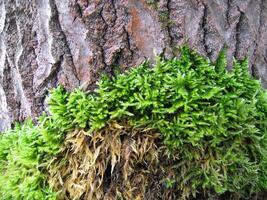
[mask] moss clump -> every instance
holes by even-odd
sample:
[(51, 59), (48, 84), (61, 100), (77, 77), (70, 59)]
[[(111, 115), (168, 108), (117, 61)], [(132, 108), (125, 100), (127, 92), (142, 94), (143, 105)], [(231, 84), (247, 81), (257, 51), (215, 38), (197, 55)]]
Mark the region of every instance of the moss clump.
[(158, 6), (159, 0), (146, 0), (146, 3), (154, 9), (158, 9)]
[(21, 126), (17, 125), (14, 129), (0, 135), (0, 193), (1, 199), (6, 200), (18, 200), (22, 199), (37, 200), (52, 200), (56, 199), (56, 194), (46, 183), (46, 177), (41, 168), (42, 168), (41, 163), (46, 161), (45, 157), (49, 154), (41, 148), (46, 146), (40, 133), (40, 129), (35, 127), (32, 122), (27, 122)]
[[(122, 120), (135, 127), (157, 130), (161, 135), (161, 145), (167, 148), (170, 155), (175, 155), (176, 159), (170, 158), (166, 162), (172, 162), (172, 166), (161, 164), (173, 172), (172, 177), (166, 177), (168, 188), (174, 186), (178, 195), (182, 198), (195, 197), (199, 191), (209, 196), (232, 195), (242, 197), (248, 197), (258, 192), (266, 190), (267, 184), (266, 170), (267, 130), (267, 92), (261, 87), (260, 82), (249, 76), (247, 60), (239, 61), (234, 61), (234, 66), (231, 72), (226, 71), (226, 58), (222, 51), (216, 63), (212, 63), (187, 47), (183, 47), (179, 58), (164, 60), (159, 58), (155, 66), (151, 68), (145, 63), (122, 74), (118, 74), (111, 78), (104, 76), (99, 80), (97, 90), (88, 93), (78, 90), (67, 92), (62, 87), (52, 90), (50, 96), (50, 116), (43, 117), (39, 126), (34, 129), (40, 129), (41, 141), (37, 146), (43, 151), (38, 163), (48, 162), (56, 155), (58, 159), (65, 153), (59, 150), (64, 137), (78, 129), (82, 128), (87, 135), (93, 136), (110, 122), (116, 120)], [(49, 175), (45, 169), (42, 170), (37, 170)], [(2, 176), (6, 175), (8, 170), (4, 170)]]

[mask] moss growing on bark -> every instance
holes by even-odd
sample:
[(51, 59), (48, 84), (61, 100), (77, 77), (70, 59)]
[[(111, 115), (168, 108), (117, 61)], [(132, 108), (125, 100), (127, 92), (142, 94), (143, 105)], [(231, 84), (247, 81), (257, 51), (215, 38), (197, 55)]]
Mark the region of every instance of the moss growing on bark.
[[(118, 73), (112, 78), (104, 76), (99, 80), (97, 90), (86, 92), (78, 90), (67, 92), (61, 86), (51, 91), (49, 101), (50, 115), (41, 117), (37, 126), (24, 124), (27, 128), (18, 129), (2, 134), (0, 141), (0, 153), (2, 173), (0, 177), (0, 191), (2, 195), (9, 194), (6, 199), (38, 199), (28, 196), (27, 190), (31, 190), (39, 194), (56, 198), (51, 188), (59, 192), (58, 197), (67, 198), (90, 198), (103, 199), (106, 193), (111, 198), (122, 198), (131, 199), (136, 196), (142, 199), (150, 197), (154, 192), (153, 198), (190, 199), (201, 193), (209, 197), (228, 195), (229, 198), (240, 197), (249, 197), (254, 194), (265, 190), (267, 186), (266, 168), (267, 132), (267, 92), (261, 87), (260, 82), (249, 75), (247, 60), (234, 61), (234, 69), (230, 72), (226, 70), (226, 59), (224, 53), (220, 54), (217, 61), (213, 63), (186, 47), (182, 47), (180, 57), (169, 60), (158, 58), (156, 65), (151, 68), (145, 63), (122, 74)], [(18, 181), (10, 183), (8, 187), (3, 188), (4, 182), (14, 171)], [(39, 178), (36, 188), (24, 183), (29, 176)], [(17, 173), (21, 167), (26, 170), (24, 174)], [(143, 189), (133, 190), (137, 184)], [(31, 158), (34, 164), (26, 165)], [(25, 140), (23, 135), (32, 138)], [(24, 134), (17, 134), (23, 130)], [(157, 189), (152, 185), (158, 185)], [(146, 187), (148, 182), (150, 187)]]

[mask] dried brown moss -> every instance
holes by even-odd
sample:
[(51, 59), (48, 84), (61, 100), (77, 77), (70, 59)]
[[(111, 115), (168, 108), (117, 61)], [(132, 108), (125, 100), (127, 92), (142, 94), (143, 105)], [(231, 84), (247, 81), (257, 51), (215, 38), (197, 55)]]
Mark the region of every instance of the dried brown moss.
[(173, 189), (167, 189), (164, 184), (167, 177), (171, 177), (173, 174), (171, 167), (167, 167), (167, 160), (176, 160), (174, 159), (168, 159), (167, 151), (164, 147), (159, 146), (160, 140), (160, 136), (158, 132), (152, 129), (140, 128), (134, 128), (124, 122), (111, 122), (104, 128), (96, 132), (89, 136), (84, 130), (78, 129), (68, 135), (65, 141), (63, 152), (60, 157), (54, 160), (49, 167), (49, 182), (56, 190), (60, 191), (60, 199), (137, 199), (167, 199), (175, 197)]

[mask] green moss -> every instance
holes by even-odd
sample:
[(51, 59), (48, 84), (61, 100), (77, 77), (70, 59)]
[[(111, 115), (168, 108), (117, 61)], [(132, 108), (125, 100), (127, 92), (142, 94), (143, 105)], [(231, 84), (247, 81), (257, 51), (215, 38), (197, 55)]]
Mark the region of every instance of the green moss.
[(31, 122), (27, 122), (23, 125), (16, 125), (15, 129), (9, 131), (5, 133), (0, 136), (0, 168), (1, 172), (0, 177), (0, 193), (1, 199), (7, 199), (14, 200), (18, 199), (41, 200), (49, 200), (56, 199), (56, 193), (52, 191), (52, 189), (47, 186), (45, 179), (45, 175), (41, 169), (41, 163), (45, 161), (44, 152), (41, 148), (46, 145), (43, 142), (39, 127), (37, 129)]
[[(22, 147), (31, 144), (29, 151), (34, 150), (32, 164), (26, 168), (27, 174), (20, 180), (26, 180), (33, 168), (38, 172), (34, 174), (45, 172), (36, 166), (45, 166), (53, 156), (60, 152), (60, 145), (66, 133), (77, 128), (83, 128), (88, 129), (90, 133), (103, 127), (111, 120), (128, 120), (134, 126), (155, 128), (160, 131), (164, 143), (172, 154), (176, 154), (179, 158), (173, 168), (176, 173), (173, 183), (177, 184), (183, 196), (188, 197), (195, 196), (199, 190), (211, 195), (219, 195), (227, 192), (241, 196), (248, 197), (254, 193), (265, 190), (267, 186), (266, 170), (267, 146), (266, 136), (267, 130), (267, 92), (261, 87), (260, 82), (252, 78), (248, 72), (248, 60), (235, 61), (233, 70), (229, 73), (226, 69), (226, 56), (222, 52), (214, 64), (186, 47), (182, 47), (180, 58), (168, 60), (157, 58), (157, 64), (151, 69), (146, 62), (122, 74), (118, 74), (111, 78), (104, 76), (99, 80), (97, 90), (86, 93), (78, 89), (68, 93), (61, 87), (51, 90), (49, 105), (51, 116), (43, 116), (38, 127), (31, 127), (25, 131), (34, 138), (21, 144), (17, 143), (21, 137), (17, 129), (3, 135), (0, 140), (1, 144), (11, 142), (12, 149), (7, 145), (0, 146), (0, 159), (6, 162), (16, 158), (21, 162), (22, 157), (16, 155), (27, 155), (25, 151), (21, 151)], [(0, 188), (0, 194), (9, 191), (11, 195), (14, 187), (21, 188), (17, 181), (12, 187)], [(2, 165), (3, 169), (0, 179), (9, 177), (9, 169)], [(45, 189), (45, 178), (41, 178), (37, 190), (41, 184)], [(15, 168), (10, 168), (15, 172), (19, 170), (22, 164), (18, 163)], [(13, 148), (21, 147), (14, 152)], [(23, 196), (19, 196), (21, 200)]]
[(146, 3), (154, 9), (158, 9), (158, 1), (160, 0), (146, 0)]
[(168, 11), (158, 11), (159, 21), (160, 19), (161, 25), (163, 28), (167, 28), (172, 26), (176, 23), (172, 20), (171, 21)]

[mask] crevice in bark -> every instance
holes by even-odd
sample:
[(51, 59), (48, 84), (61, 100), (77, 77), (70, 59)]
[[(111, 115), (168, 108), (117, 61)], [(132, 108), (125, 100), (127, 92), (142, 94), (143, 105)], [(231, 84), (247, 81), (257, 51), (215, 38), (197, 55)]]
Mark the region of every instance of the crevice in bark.
[(21, 101), (18, 101), (17, 103), (17, 107), (19, 112), (18, 113), (18, 119), (20, 120), (24, 117), (20, 115), (22, 115)]
[(237, 7), (237, 8), (240, 14), (237, 24), (236, 23), (235, 38), (236, 42), (235, 47), (234, 57), (237, 58), (238, 58), (238, 54), (240, 47), (241, 40), (240, 38), (240, 34), (242, 30), (242, 24), (244, 20), (245, 17), (245, 13), (244, 15), (243, 10), (242, 12), (238, 6)]
[(167, 14), (169, 14), (167, 16), (168, 20), (167, 18), (168, 21), (166, 27), (170, 41), (170, 46), (172, 46), (173, 42), (173, 38), (171, 34), (170, 19), (171, 21), (170, 16), (171, 9), (170, 6), (170, 0), (167, 0), (166, 6), (167, 10)]
[[(155, 4), (154, 8), (157, 12), (157, 14), (159, 18), (159, 22), (161, 23), (161, 27), (164, 32), (164, 37), (165, 35), (166, 41), (165, 45), (162, 49), (162, 52), (158, 55), (162, 56), (169, 55), (173, 55), (173, 48), (176, 42), (177, 42), (175, 37), (173, 34), (173, 22), (171, 18), (171, 14), (172, 10), (171, 5), (171, 0), (168, 0), (164, 1), (154, 2)], [(148, 2), (146, 3), (151, 6), (152, 4)]]
[(58, 81), (58, 76), (57, 76), (61, 68), (63, 60), (63, 56), (65, 55), (61, 55), (58, 62), (54, 63), (50, 73), (49, 75), (42, 83), (37, 89), (35, 96), (34, 103), (35, 106), (36, 104), (38, 109), (37, 111), (40, 115), (42, 111), (45, 110), (45, 103), (46, 94), (48, 93), (48, 89), (53, 88), (51, 87), (56, 87), (56, 85)]
[(13, 84), (12, 75), (12, 70), (10, 64), (7, 60), (7, 57), (5, 60), (5, 66), (3, 72), (3, 89), (6, 96), (7, 101), (7, 105), (10, 119), (12, 120), (10, 121), (19, 120), (18, 116), (19, 116), (20, 109), (18, 105), (20, 102), (16, 97), (15, 93), (15, 89)]
[[(34, 71), (32, 70), (36, 71), (36, 68), (38, 67), (37, 64), (38, 65), (36, 59), (37, 61), (37, 55), (34, 48), (33, 47), (32, 52), (34, 56), (34, 61), (36, 61), (36, 66), (37, 66), (35, 69), (32, 69), (32, 65), (31, 67), (31, 71)], [(32, 89), (31, 87), (32, 90), (30, 91), (34, 92), (35, 88), (34, 87), (34, 72), (31, 77), (31, 83)], [(33, 36), (35, 42), (37, 43), (38, 42), (37, 38), (37, 34), (36, 31), (34, 31)]]
[(208, 46), (207, 41), (208, 29), (207, 25), (208, 27), (207, 15), (208, 17), (208, 9), (207, 5), (203, 3), (203, 14), (201, 27), (203, 30), (203, 36), (202, 43), (204, 47), (204, 49), (206, 53), (209, 58), (211, 57), (211, 53)]
[(131, 55), (130, 55), (132, 60), (134, 53), (134, 52), (131, 47), (130, 37), (129, 34), (126, 29), (124, 25), (123, 27), (123, 30), (126, 36), (125, 40), (126, 38), (126, 43), (127, 47), (129, 50)]
[(77, 17), (82, 18), (83, 14), (83, 11), (81, 7), (77, 2), (77, 0), (76, 0), (74, 6), (74, 8), (76, 12), (75, 13), (79, 16), (75, 16), (74, 20), (72, 21), (75, 21)]
[(117, 13), (116, 6), (114, 0), (112, 0), (110, 1), (112, 6), (114, 10), (114, 18), (112, 23), (113, 25), (111, 26), (115, 26), (117, 19), (118, 18)]
[(118, 67), (119, 65), (120, 58), (122, 57), (123, 53), (123, 49), (119, 49), (119, 51), (114, 55), (112, 65), (110, 68), (111, 68), (111, 76), (114, 76), (115, 75), (114, 71), (116, 68), (114, 70), (114, 67)]
[(54, 11), (54, 16), (52, 15), (51, 17), (51, 21), (55, 21), (53, 22), (56, 23), (59, 30), (58, 30), (61, 36), (60, 39), (62, 40), (65, 47), (63, 53), (61, 54), (70, 64), (74, 75), (76, 80), (77, 80), (80, 85), (80, 81), (79, 76), (77, 72), (76, 67), (75, 67), (73, 59), (67, 38), (63, 30), (62, 29), (59, 18), (59, 15), (57, 6), (55, 2), (55, 0), (50, 0), (51, 10)]
[(260, 8), (259, 15), (259, 25), (257, 31), (257, 35), (254, 41), (255, 43), (255, 45), (252, 57), (253, 59), (251, 66), (251, 70), (252, 76), (256, 77), (257, 75), (257, 70), (255, 66), (257, 50), (258, 50), (258, 43), (261, 41), (259, 41), (261, 37), (262, 31), (261, 29), (263, 24), (263, 16), (261, 15), (265, 14), (263, 12), (264, 4), (264, 0), (262, 0), (260, 1), (259, 10)]
[(231, 0), (227, 0), (226, 15), (226, 25), (227, 27), (225, 28), (229, 28), (230, 26), (229, 18), (230, 16), (230, 10), (232, 1)]
[(106, 36), (108, 29), (108, 24), (105, 19), (103, 15), (103, 14), (105, 3), (104, 3), (101, 8), (99, 12), (99, 16), (100, 16), (104, 24), (104, 27), (102, 35), (102, 41), (99, 42), (99, 46), (101, 53), (101, 59), (104, 66), (104, 70), (105, 69), (109, 68), (106, 66), (108, 66), (105, 60), (105, 53), (104, 46), (106, 42)]

